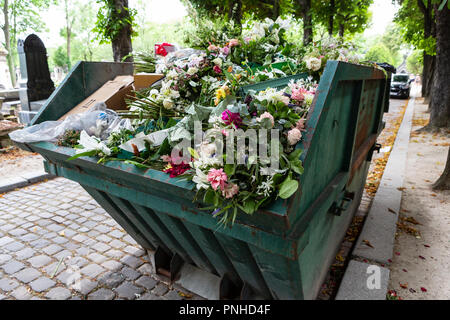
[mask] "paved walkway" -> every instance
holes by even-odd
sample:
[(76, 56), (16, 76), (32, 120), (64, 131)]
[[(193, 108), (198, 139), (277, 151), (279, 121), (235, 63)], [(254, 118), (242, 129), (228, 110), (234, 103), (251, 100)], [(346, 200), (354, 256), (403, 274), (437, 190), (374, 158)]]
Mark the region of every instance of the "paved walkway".
[(394, 254), (390, 268), (391, 272), (389, 284), (389, 290), (395, 290), (398, 297), (405, 300), (421, 300), (450, 299), (450, 283), (449, 279), (450, 263), (450, 191), (433, 191), (430, 186), (435, 182), (444, 170), (450, 143), (450, 130), (447, 135), (415, 132), (427, 123), (430, 115), (427, 111), (428, 105), (422, 103), (423, 98), (416, 102), (408, 153), (408, 158), (405, 165), (405, 182), (402, 189), (402, 198), (394, 249)]
[[(167, 279), (154, 273), (148, 256), (141, 248), (77, 183), (61, 178), (52, 180), (0, 195), (0, 300), (5, 299), (138, 299), (148, 300), (189, 298), (190, 294), (185, 292), (179, 293), (179, 288), (170, 288)], [(196, 295), (190, 299), (200, 299)]]

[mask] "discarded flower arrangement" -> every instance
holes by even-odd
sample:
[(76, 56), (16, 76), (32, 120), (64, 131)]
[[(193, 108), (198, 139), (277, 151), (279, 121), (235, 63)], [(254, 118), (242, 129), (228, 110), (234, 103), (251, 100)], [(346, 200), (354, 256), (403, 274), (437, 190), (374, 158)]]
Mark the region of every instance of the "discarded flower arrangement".
[[(317, 83), (328, 59), (358, 61), (349, 55), (348, 47), (331, 40), (327, 43), (315, 44), (304, 50), (297, 50), (282, 37), (289, 26), (283, 21), (273, 21), (269, 20), (249, 26), (240, 38), (228, 38), (224, 34), (220, 43), (209, 43), (203, 50), (193, 49), (184, 49), (169, 53), (163, 59), (140, 53), (137, 67), (141, 70), (156, 70), (165, 74), (159, 86), (154, 86), (135, 92), (135, 97), (129, 97), (127, 110), (112, 114), (101, 108), (89, 130), (74, 131), (72, 127), (58, 137), (61, 145), (75, 148), (76, 152), (69, 160), (85, 156), (98, 157), (98, 163), (113, 161), (123, 161), (141, 168), (162, 170), (173, 178), (190, 180), (197, 193), (194, 200), (205, 203), (204, 210), (208, 210), (224, 224), (233, 223), (239, 212), (253, 214), (260, 208), (268, 205), (277, 198), (288, 199), (299, 189), (299, 176), (304, 172), (300, 157), (302, 150), (298, 145), (306, 128), (307, 115), (315, 96)], [(264, 90), (253, 90), (250, 86), (269, 80), (295, 75), (301, 72), (305, 74), (289, 81), (281, 88), (267, 86)], [(80, 137), (75, 144), (72, 136)], [(244, 92), (246, 86), (251, 89)]]

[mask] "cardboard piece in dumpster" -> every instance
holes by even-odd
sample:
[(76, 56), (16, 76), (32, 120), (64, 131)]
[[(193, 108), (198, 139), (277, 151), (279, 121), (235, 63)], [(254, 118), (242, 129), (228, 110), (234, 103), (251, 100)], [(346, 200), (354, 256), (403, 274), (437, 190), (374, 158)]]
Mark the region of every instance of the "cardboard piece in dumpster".
[(163, 74), (151, 73), (139, 73), (134, 75), (134, 87), (136, 91), (150, 87), (152, 84), (159, 80), (163, 78), (164, 76)]
[(124, 110), (126, 107), (125, 98), (128, 96), (133, 96), (134, 86), (133, 88), (134, 77), (131, 75), (121, 75), (107, 82), (91, 95), (76, 106), (70, 111), (60, 118), (59, 120), (64, 120), (67, 116), (86, 112), (100, 102), (104, 102), (110, 110)]

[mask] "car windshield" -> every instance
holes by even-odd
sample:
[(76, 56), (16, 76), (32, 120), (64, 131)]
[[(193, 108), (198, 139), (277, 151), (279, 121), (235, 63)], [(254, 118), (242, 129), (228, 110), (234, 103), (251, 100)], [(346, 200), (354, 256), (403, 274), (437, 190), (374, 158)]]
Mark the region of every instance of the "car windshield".
[(409, 76), (407, 75), (394, 75), (393, 77), (393, 81), (396, 82), (407, 82), (409, 80)]

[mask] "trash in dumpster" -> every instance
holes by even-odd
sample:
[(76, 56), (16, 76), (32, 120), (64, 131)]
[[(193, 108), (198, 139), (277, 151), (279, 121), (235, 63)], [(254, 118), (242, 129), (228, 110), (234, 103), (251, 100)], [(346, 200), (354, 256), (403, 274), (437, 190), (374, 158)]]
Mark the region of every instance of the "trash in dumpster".
[[(286, 55), (283, 61), (296, 63), (289, 65), (264, 67), (266, 57), (251, 51), (273, 32), (274, 28), (257, 27), (263, 37), (231, 40), (200, 51), (173, 52), (164, 57), (164, 76), (159, 87), (143, 88), (127, 101), (128, 109), (117, 112), (119, 118), (131, 120), (132, 126), (114, 131), (105, 139), (94, 139), (87, 130), (78, 143), (83, 144), (89, 154), (77, 153), (75, 149), (83, 146), (63, 147), (47, 142), (17, 144), (23, 148), (40, 153), (46, 157), (45, 166), (47, 172), (77, 181), (144, 249), (155, 251), (155, 270), (166, 273), (173, 282), (191, 266), (216, 276), (215, 289), (218, 297), (229, 297), (277, 299), (313, 299), (317, 293), (361, 198), (371, 156), (376, 147), (376, 139), (382, 128), (382, 115), (387, 103), (385, 96), (390, 81), (384, 72), (373, 66), (357, 65), (346, 45), (331, 43), (315, 43), (295, 59)], [(90, 75), (102, 74), (101, 66), (83, 61), (83, 68), (91, 68)], [(274, 44), (271, 64), (283, 58)], [(261, 140), (265, 140), (266, 153), (253, 153)], [(71, 78), (74, 86), (87, 80), (88, 74)], [(260, 61), (246, 61), (247, 56), (260, 57)], [(240, 150), (238, 144), (239, 137), (245, 142)], [(66, 88), (58, 87), (55, 97)], [(280, 159), (278, 163), (271, 163), (272, 158)], [(272, 71), (282, 67), (283, 73)], [(237, 152), (228, 153), (227, 146)], [(38, 121), (51, 120), (41, 116)], [(63, 114), (53, 114), (54, 120)], [(170, 59), (177, 54), (181, 59)]]
[(28, 143), (43, 141), (55, 142), (67, 132), (72, 130), (79, 131), (85, 131), (88, 135), (97, 137), (101, 139), (107, 139), (110, 134), (125, 129), (131, 129), (131, 123), (129, 119), (121, 119), (114, 111), (107, 109), (105, 104), (102, 102), (97, 104), (91, 109), (84, 113), (70, 115), (62, 121), (47, 121), (10, 133), (10, 138), (17, 142)]
[(76, 114), (83, 113), (89, 110), (102, 101), (109, 109), (116, 110), (120, 110), (126, 108), (125, 100), (126, 96), (128, 96), (132, 94), (133, 87), (132, 86), (134, 80), (133, 76), (119, 76), (112, 80), (107, 82), (99, 89), (90, 96), (76, 106), (70, 111), (60, 118), (59, 120), (63, 120), (68, 116)]

